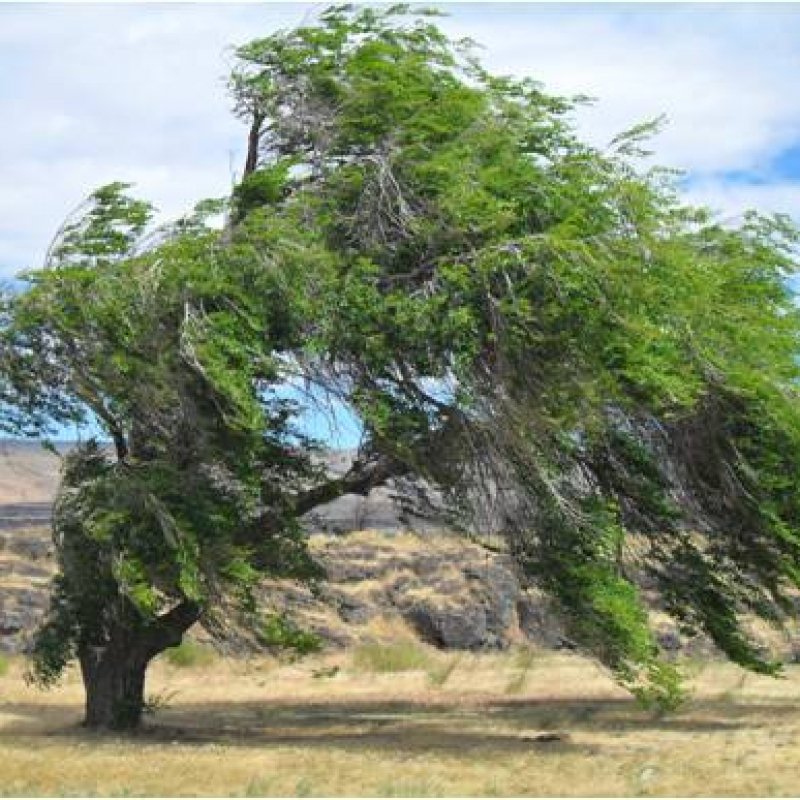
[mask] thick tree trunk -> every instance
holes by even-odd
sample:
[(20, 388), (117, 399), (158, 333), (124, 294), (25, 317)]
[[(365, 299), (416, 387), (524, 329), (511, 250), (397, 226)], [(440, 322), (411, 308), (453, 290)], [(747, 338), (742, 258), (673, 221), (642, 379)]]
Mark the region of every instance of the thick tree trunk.
[(167, 648), (179, 645), (184, 634), (199, 617), (201, 608), (193, 602), (184, 601), (162, 616), (149, 627), (119, 627), (109, 637), (107, 643), (101, 646), (88, 645), (81, 647), (78, 655), (86, 694), (84, 726), (92, 728), (124, 731), (135, 729), (140, 723), (145, 704), (144, 692), (146, 670), (150, 660)]
[(139, 725), (144, 707), (145, 672), (149, 660), (134, 648), (127, 651), (114, 643), (106, 647), (88, 647), (79, 657), (86, 694), (85, 715), (84, 725), (91, 728), (118, 730), (131, 730)]

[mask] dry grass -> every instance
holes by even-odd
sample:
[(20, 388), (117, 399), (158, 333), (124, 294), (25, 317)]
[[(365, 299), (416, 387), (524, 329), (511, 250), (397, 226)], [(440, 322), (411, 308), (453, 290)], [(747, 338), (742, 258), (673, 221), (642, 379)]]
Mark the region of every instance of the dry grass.
[[(541, 653), (528, 665), (528, 655), (463, 656), (440, 686), (423, 669), (391, 674), (356, 671), (349, 655), (325, 656), (285, 666), (269, 660), (240, 662), (222, 661), (185, 671), (163, 662), (154, 665), (148, 692), (168, 702), (136, 737), (96, 737), (77, 728), (81, 713), (81, 685), (74, 671), (59, 690), (42, 694), (22, 682), (23, 663), (15, 660), (0, 681), (0, 794), (17, 795), (283, 796), (568, 795), (671, 795), (676, 796), (797, 795), (800, 788), (800, 668), (791, 668), (785, 681), (749, 676), (728, 665), (710, 665), (695, 673), (696, 699), (679, 714), (659, 720), (639, 709), (593, 664), (573, 656)], [(525, 688), (511, 698), (505, 691), (509, 681), (525, 667)], [(537, 733), (563, 732), (562, 741), (537, 742)], [(430, 651), (430, 658), (448, 666), (453, 658)]]

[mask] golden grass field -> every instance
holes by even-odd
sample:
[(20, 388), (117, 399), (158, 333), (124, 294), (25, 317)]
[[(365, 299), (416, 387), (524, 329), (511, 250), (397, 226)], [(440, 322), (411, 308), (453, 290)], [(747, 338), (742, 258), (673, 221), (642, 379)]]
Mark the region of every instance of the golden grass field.
[[(157, 709), (141, 733), (128, 737), (91, 735), (80, 728), (82, 693), (78, 674), (71, 672), (62, 687), (45, 694), (24, 684), (22, 661), (12, 661), (0, 684), (0, 793), (5, 795), (308, 796), (541, 796), (570, 795), (773, 796), (800, 795), (800, 667), (790, 667), (784, 680), (760, 678), (723, 664), (693, 665), (695, 698), (680, 712), (661, 719), (635, 706), (595, 664), (575, 656), (522, 650), (502, 655), (447, 655), (411, 644), (310, 658), (290, 665), (267, 660), (198, 659), (198, 666), (176, 667), (163, 659), (153, 665), (147, 691)], [(561, 733), (560, 741), (536, 741), (541, 733)]]

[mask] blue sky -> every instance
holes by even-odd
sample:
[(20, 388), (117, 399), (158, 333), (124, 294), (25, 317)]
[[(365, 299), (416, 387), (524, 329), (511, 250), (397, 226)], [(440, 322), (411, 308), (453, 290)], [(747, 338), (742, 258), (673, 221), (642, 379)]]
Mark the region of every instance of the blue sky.
[[(290, 3), (233, 4), (0, 4), (0, 279), (41, 262), (52, 235), (67, 213), (96, 186), (114, 180), (128, 180), (167, 217), (180, 214), (202, 197), (225, 195), (244, 159), (245, 130), (232, 116), (224, 82), (231, 60), (231, 46), (313, 18), (326, 4)], [(670, 122), (653, 142), (656, 162), (686, 170), (686, 199), (710, 205), (725, 219), (735, 219), (748, 207), (789, 213), (800, 221), (800, 45), (800, 4), (571, 4), (431, 3), (451, 14), (441, 24), (452, 33), (482, 42), (484, 64), (496, 72), (536, 77), (554, 94), (591, 94), (597, 101), (575, 115), (582, 136), (601, 147), (627, 127), (665, 112)]]

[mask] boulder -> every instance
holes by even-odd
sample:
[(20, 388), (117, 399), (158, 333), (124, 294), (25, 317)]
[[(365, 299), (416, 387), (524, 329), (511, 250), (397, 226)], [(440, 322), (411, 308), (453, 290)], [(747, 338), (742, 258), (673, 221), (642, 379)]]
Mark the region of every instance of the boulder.
[(409, 622), (423, 641), (441, 648), (463, 650), (477, 650), (486, 649), (489, 644), (485, 616), (477, 605), (452, 609), (430, 603), (415, 603), (402, 611), (404, 619)]

